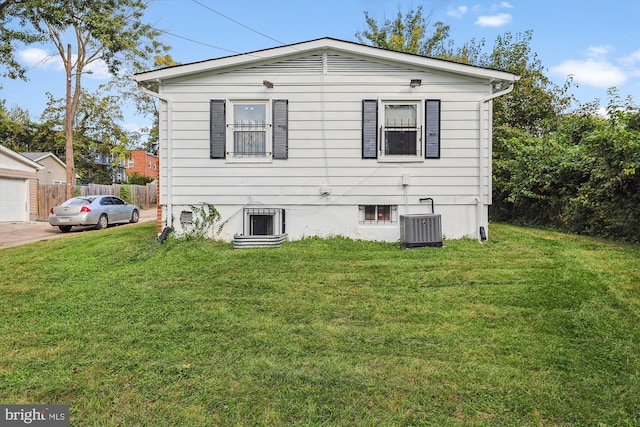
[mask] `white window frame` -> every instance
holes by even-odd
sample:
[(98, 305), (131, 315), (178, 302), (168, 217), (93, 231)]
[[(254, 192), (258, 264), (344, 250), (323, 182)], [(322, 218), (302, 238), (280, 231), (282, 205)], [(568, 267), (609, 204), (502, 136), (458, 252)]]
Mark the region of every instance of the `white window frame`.
[[(423, 138), (424, 122), (423, 99), (383, 99), (379, 101), (378, 115), (379, 131), (378, 137), (379, 141), (378, 148), (378, 161), (383, 162), (424, 162), (424, 145)], [(416, 153), (403, 155), (385, 154), (385, 144), (386, 146), (385, 130), (386, 106), (390, 105), (413, 105), (416, 109)]]
[(252, 234), (252, 216), (256, 215), (265, 216), (271, 216), (272, 218), (273, 235), (277, 236), (284, 233), (283, 226), (283, 215), (285, 215), (285, 210), (281, 208), (244, 208), (243, 232), (245, 236), (253, 236), (256, 234)]
[[(387, 225), (394, 224), (398, 222), (398, 205), (393, 205), (378, 204), (374, 205), (358, 205), (359, 211), (359, 223), (362, 225)], [(380, 214), (379, 209), (382, 207), (390, 207), (390, 220), (382, 219), (383, 220), (377, 219), (374, 220), (366, 218), (366, 208), (375, 208), (375, 217), (378, 218)]]
[[(227, 110), (226, 127), (226, 150), (227, 154), (226, 161), (232, 163), (268, 163), (272, 162), (272, 153), (273, 149), (272, 144), (272, 103), (270, 99), (233, 99), (227, 101), (226, 110)], [(265, 138), (265, 147), (263, 155), (246, 155), (235, 153), (234, 139), (234, 134), (236, 130), (235, 115), (235, 106), (244, 105), (259, 105), (265, 106), (265, 122), (264, 126)]]

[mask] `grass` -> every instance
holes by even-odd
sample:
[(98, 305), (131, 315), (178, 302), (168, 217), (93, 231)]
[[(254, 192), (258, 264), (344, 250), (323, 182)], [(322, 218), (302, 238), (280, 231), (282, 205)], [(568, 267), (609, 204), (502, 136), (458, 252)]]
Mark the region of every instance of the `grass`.
[(77, 235), (0, 251), (0, 320), (4, 331), (0, 338), (0, 403), (69, 403), (72, 426), (347, 425), (379, 426), (412, 425), (639, 425), (640, 413), (640, 251), (638, 247), (551, 232), (494, 224), (490, 241), (482, 245), (472, 240), (447, 241), (442, 249), (403, 250), (396, 244), (353, 241), (340, 238), (293, 241), (278, 249), (235, 250), (228, 244), (199, 240), (171, 240), (151, 251), (155, 238), (155, 224), (142, 224)]

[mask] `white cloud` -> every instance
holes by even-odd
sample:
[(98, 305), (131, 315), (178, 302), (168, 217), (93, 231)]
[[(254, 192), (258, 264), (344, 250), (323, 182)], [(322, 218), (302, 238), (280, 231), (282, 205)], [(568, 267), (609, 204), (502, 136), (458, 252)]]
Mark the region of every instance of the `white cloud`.
[(500, 14), (488, 16), (479, 16), (475, 22), (478, 25), (484, 27), (498, 27), (509, 23), (512, 19), (512, 15), (504, 13), (500, 13)]
[(598, 46), (589, 46), (587, 49), (587, 56), (594, 58), (598, 58), (598, 59), (606, 57), (606, 56), (612, 49), (612, 47), (608, 45), (602, 45)]
[(551, 72), (559, 75), (566, 76), (572, 75), (576, 83), (582, 84), (599, 88), (608, 88), (623, 84), (627, 81), (628, 77), (624, 71), (605, 60), (591, 59), (583, 60), (566, 60), (562, 63), (549, 69)]
[(513, 7), (511, 4), (505, 1), (504, 1), (499, 4), (493, 4), (491, 8), (495, 11), (495, 10), (504, 9), (512, 9)]
[(146, 135), (149, 133), (148, 128), (148, 126), (144, 126), (137, 123), (126, 123), (121, 126), (127, 131), (130, 132), (140, 133), (138, 134)]
[(640, 64), (640, 50), (636, 50), (627, 56), (619, 59), (620, 63), (624, 66), (631, 67), (635, 66), (636, 64)]
[(599, 45), (597, 46), (589, 46), (585, 53), (586, 59), (568, 59), (550, 69), (552, 73), (564, 77), (571, 75), (576, 83), (588, 86), (607, 89), (614, 86), (619, 86), (628, 82), (630, 78), (640, 76), (640, 49), (630, 53), (626, 56), (614, 59), (609, 55), (617, 49), (610, 45)]
[(62, 63), (59, 57), (39, 48), (28, 48), (18, 52), (18, 58), (28, 66), (32, 67), (43, 68), (54, 67), (58, 69), (63, 69)]
[(104, 80), (109, 78), (112, 76), (109, 72), (107, 64), (102, 60), (98, 60), (86, 66), (84, 72), (91, 71), (91, 78), (100, 80)]
[[(18, 51), (18, 57), (21, 62), (30, 67), (45, 69), (64, 70), (64, 66), (62, 60), (58, 54), (52, 54), (45, 50), (40, 48), (29, 48)], [(102, 60), (98, 60), (85, 67), (82, 74), (90, 74), (92, 79), (104, 80), (110, 77), (106, 63)], [(71, 61), (75, 61), (76, 57), (74, 54)]]
[(459, 6), (454, 9), (450, 9), (447, 11), (447, 15), (448, 15), (455, 18), (461, 18), (468, 11), (468, 7), (466, 6)]

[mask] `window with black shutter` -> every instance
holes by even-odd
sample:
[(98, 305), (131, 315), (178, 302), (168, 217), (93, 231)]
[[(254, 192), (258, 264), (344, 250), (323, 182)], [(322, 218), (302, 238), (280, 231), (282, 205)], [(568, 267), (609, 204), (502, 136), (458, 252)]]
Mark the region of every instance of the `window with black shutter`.
[(377, 159), (382, 162), (386, 161), (399, 162), (407, 161), (411, 162), (420, 161), (425, 158), (434, 159), (440, 158), (440, 100), (429, 99), (425, 101), (417, 100), (362, 100), (362, 159)]
[(264, 100), (210, 100), (210, 157), (215, 160), (224, 158), (229, 162), (269, 162), (273, 159), (288, 159), (288, 100), (284, 99), (270, 101)]

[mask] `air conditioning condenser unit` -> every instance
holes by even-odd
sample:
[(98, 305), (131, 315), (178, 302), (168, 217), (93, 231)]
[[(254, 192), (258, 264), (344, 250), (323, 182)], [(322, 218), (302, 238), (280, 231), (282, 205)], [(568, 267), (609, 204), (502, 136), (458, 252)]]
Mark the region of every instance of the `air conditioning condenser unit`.
[(429, 198), (431, 202), (432, 213), (416, 214), (410, 214), (400, 215), (400, 234), (401, 240), (405, 248), (430, 247), (443, 247), (442, 234), (441, 215), (433, 212), (433, 200)]

